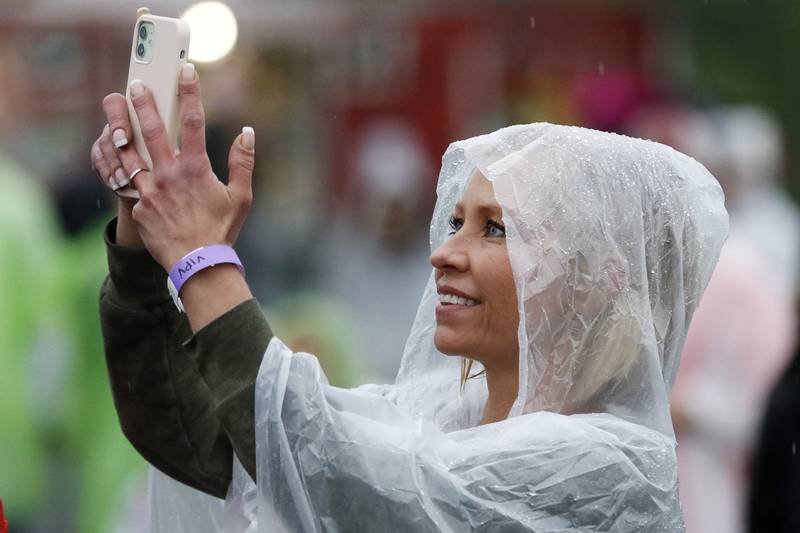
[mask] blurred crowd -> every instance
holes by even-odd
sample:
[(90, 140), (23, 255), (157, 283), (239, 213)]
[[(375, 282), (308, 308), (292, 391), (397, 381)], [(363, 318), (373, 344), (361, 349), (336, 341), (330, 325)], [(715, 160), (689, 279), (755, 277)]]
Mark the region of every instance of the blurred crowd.
[[(631, 2), (405, 2), (382, 7), (355, 2), (241, 2), (229, 2), (239, 20), (239, 41), (230, 56), (198, 67), (208, 119), (208, 151), (217, 175), (224, 179), (229, 144), (243, 125), (255, 126), (257, 145), (254, 207), (238, 244), (252, 290), (263, 305), (275, 333), (294, 349), (317, 354), (334, 386), (393, 381), (421, 291), (430, 275), (428, 227), (440, 157), (449, 142), (515, 123), (542, 121), (574, 124), (656, 140), (693, 156), (710, 169), (723, 186), (733, 229), (692, 324), (671, 401), (679, 449), (681, 491), (688, 533), (800, 532), (800, 475), (795, 446), (800, 436), (800, 358), (796, 354), (796, 302), (800, 247), (800, 213), (786, 187), (792, 168), (786, 119), (764, 101), (709, 96), (687, 73), (699, 67), (690, 45), (695, 37), (679, 9)], [(0, 495), (13, 532), (133, 532), (143, 520), (146, 466), (120, 433), (107, 382), (97, 308), (99, 287), (107, 270), (101, 231), (117, 204), (90, 169), (89, 147), (104, 125), (100, 103), (106, 93), (123, 90), (136, 5), (126, 1), (102, 2), (78, 15), (71, 3), (52, 0), (0, 6)], [(176, 1), (153, 7), (156, 14), (176, 16), (191, 3)], [(728, 80), (719, 83), (767, 84), (768, 80)]]

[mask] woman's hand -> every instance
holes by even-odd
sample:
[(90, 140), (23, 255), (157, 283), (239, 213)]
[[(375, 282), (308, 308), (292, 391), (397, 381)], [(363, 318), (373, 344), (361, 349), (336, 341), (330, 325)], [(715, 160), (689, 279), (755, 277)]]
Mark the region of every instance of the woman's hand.
[[(99, 173), (117, 176), (117, 186), (141, 167), (145, 169), (135, 176), (135, 185), (141, 199), (131, 207), (130, 213), (143, 242), (153, 257), (168, 271), (187, 253), (201, 246), (213, 244), (234, 244), (252, 202), (251, 182), (254, 165), (254, 132), (246, 127), (233, 143), (229, 158), (229, 185), (225, 185), (213, 174), (205, 147), (205, 119), (197, 77), (192, 64), (183, 66), (179, 83), (182, 136), (181, 151), (175, 155), (150, 92), (139, 81), (131, 85), (132, 102), (138, 116), (143, 138), (153, 163), (152, 171), (147, 170), (143, 160), (130, 143), (115, 150), (113, 132), (119, 129), (130, 132), (125, 99), (122, 95), (110, 95), (103, 101), (109, 125), (93, 148), (93, 160)], [(127, 200), (121, 199), (121, 210), (128, 205)], [(98, 150), (103, 156), (103, 161), (94, 157)]]
[[(131, 87), (132, 101), (140, 123), (143, 138), (153, 163), (153, 171), (139, 172), (135, 184), (141, 198), (133, 208), (132, 214), (144, 242), (153, 257), (168, 271), (186, 254), (199, 247), (212, 244), (234, 244), (252, 202), (251, 182), (254, 165), (254, 132), (248, 128), (234, 141), (229, 158), (229, 185), (224, 185), (212, 172), (205, 145), (205, 117), (200, 95), (200, 89), (193, 65), (185, 65), (182, 71), (180, 82), (180, 117), (182, 128), (182, 140), (180, 153), (175, 155), (167, 137), (165, 128), (157, 112), (151, 93), (140, 83), (134, 82)], [(127, 165), (123, 156), (123, 163), (130, 174), (145, 165), (131, 157)]]
[[(254, 131), (245, 127), (231, 147), (229, 158), (229, 177), (227, 186), (218, 180), (212, 171), (205, 147), (205, 119), (197, 77), (193, 64), (183, 66), (179, 82), (182, 134), (181, 151), (175, 154), (151, 94), (141, 83), (132, 83), (130, 90), (143, 138), (153, 164), (151, 172), (131, 143), (122, 139), (132, 139), (126, 99), (118, 93), (105, 97), (104, 108), (109, 124), (92, 149), (93, 164), (104, 181), (113, 189), (125, 186), (136, 171), (134, 182), (140, 196), (138, 203), (121, 198), (117, 234), (118, 244), (133, 245), (130, 241), (139, 237), (154, 259), (168, 271), (186, 254), (202, 246), (214, 244), (233, 245), (252, 203), (252, 175), (254, 167)], [(192, 330), (197, 331), (228, 310), (253, 296), (236, 267), (226, 264), (203, 270), (193, 276), (183, 287), (181, 296)]]
[[(103, 106), (107, 119), (107, 123), (100, 136), (93, 144), (90, 153), (93, 168), (105, 186), (115, 191), (122, 186), (126, 186), (130, 182), (119, 156), (118, 150), (127, 145), (132, 137), (127, 107), (124, 96), (116, 92), (105, 97), (103, 101)], [(118, 216), (116, 232), (116, 242), (121, 245), (132, 247), (144, 247), (132, 217), (132, 209), (136, 201), (129, 198), (118, 197)]]

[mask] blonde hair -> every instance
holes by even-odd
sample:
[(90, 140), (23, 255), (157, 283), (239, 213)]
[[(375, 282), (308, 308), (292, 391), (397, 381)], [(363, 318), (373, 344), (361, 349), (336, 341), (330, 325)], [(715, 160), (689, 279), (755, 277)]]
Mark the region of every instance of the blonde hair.
[[(584, 360), (573, 384), (564, 400), (563, 410), (571, 413), (593, 411), (596, 401), (604, 390), (616, 381), (626, 378), (633, 369), (640, 355), (641, 326), (633, 314), (619, 312), (617, 301), (610, 317), (605, 321), (599, 321), (596, 334), (586, 336), (594, 341), (584, 349), (582, 356)], [(463, 390), (468, 380), (485, 375), (485, 368), (471, 374), (475, 361), (465, 357), (461, 357), (460, 390)]]
[(460, 390), (464, 391), (463, 390), (467, 380), (475, 378), (481, 376), (485, 374), (485, 369), (479, 371), (471, 375), (470, 376), (470, 372), (475, 361), (473, 360), (462, 356), (461, 365)]
[(568, 411), (577, 412), (593, 411), (602, 392), (615, 382), (626, 378), (635, 367), (636, 362), (640, 356), (640, 327), (638, 321), (629, 316), (622, 317), (617, 316), (606, 322), (607, 327), (598, 332), (591, 345), (586, 347), (581, 357), (583, 361), (577, 373), (573, 384), (564, 400), (564, 406)]

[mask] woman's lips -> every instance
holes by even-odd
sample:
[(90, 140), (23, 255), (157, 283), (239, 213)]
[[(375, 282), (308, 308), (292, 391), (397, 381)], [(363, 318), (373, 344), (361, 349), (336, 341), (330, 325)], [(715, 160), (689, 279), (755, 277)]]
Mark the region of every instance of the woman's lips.
[(455, 318), (462, 314), (467, 313), (476, 308), (481, 306), (481, 303), (469, 306), (467, 305), (437, 303), (435, 310), (435, 314), (437, 322), (445, 321), (451, 318)]

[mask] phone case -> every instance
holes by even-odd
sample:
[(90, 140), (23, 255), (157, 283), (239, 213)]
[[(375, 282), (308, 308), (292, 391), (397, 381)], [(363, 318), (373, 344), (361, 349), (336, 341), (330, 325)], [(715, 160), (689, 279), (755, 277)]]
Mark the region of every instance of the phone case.
[[(188, 24), (180, 19), (152, 15), (147, 8), (141, 8), (137, 13), (138, 17), (135, 23), (131, 50), (128, 79), (126, 86), (126, 97), (133, 134), (133, 142), (136, 149), (145, 161), (148, 167), (152, 169), (152, 162), (141, 135), (139, 122), (131, 101), (129, 83), (135, 79), (140, 79), (154, 97), (157, 109), (163, 121), (172, 147), (176, 149), (179, 132), (179, 117), (178, 82), (181, 66), (186, 63), (189, 49), (190, 32)], [(153, 51), (149, 62), (145, 63), (136, 56), (137, 37), (140, 26), (144, 22), (152, 23), (152, 45)], [(138, 193), (132, 185), (116, 191), (121, 196), (139, 198)]]

